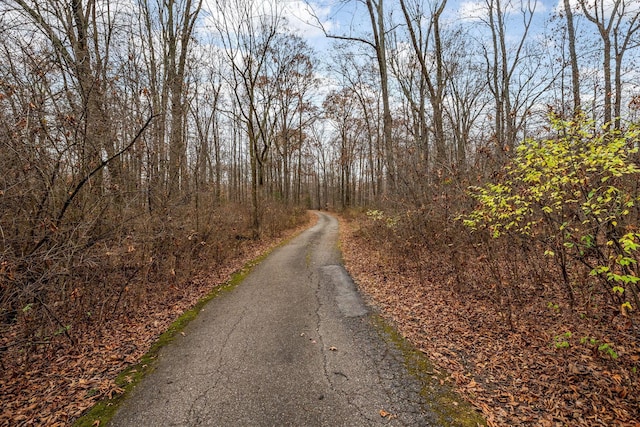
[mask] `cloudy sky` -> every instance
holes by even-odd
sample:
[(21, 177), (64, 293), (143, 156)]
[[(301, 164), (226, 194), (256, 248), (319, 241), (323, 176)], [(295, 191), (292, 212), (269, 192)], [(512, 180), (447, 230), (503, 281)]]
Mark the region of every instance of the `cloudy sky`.
[[(351, 33), (360, 35), (364, 32), (368, 32), (370, 24), (366, 8), (362, 1), (354, 0), (347, 1), (341, 0), (276, 0), (280, 4), (285, 5), (285, 14), (292, 28), (300, 34), (312, 42), (319, 42), (324, 36), (318, 22), (330, 33), (344, 35)], [(486, 10), (486, 0), (448, 0), (446, 17), (450, 20), (458, 21), (465, 20), (473, 21), (482, 16)], [(539, 0), (536, 6), (536, 14), (544, 19), (553, 11), (562, 0)], [(521, 0), (513, 0), (511, 8), (513, 12), (519, 11)], [(400, 20), (402, 15), (399, 9), (392, 12), (395, 20)], [(396, 2), (388, 1), (385, 5), (390, 12), (390, 7), (397, 7)]]
[[(329, 33), (337, 35), (347, 35), (362, 36), (370, 32), (370, 23), (364, 0), (253, 0), (255, 7), (259, 9), (276, 5), (281, 9), (288, 22), (291, 29), (306, 39), (311, 45), (321, 50), (331, 47), (331, 43), (325, 36), (322, 28)], [(451, 22), (467, 22), (471, 25), (486, 16), (486, 0), (448, 0), (443, 20)], [(538, 0), (535, 7), (534, 31), (543, 27), (550, 16), (557, 10), (563, 10), (563, 0)], [(519, 13), (521, 6), (526, 0), (502, 0), (502, 4), (508, 6), (507, 10), (511, 15), (512, 21), (507, 20), (507, 26), (512, 25), (515, 33), (522, 24), (522, 19)], [(392, 19), (397, 22), (402, 22), (402, 14), (399, 8), (397, 0), (388, 0), (385, 4), (388, 13), (392, 14)], [(206, 3), (215, 4), (216, 0), (205, 0), (205, 9), (213, 10)], [(424, 7), (429, 7), (429, 0), (423, 0)], [(576, 14), (580, 14), (579, 8), (575, 7)], [(636, 7), (640, 7), (640, 1), (636, 1)], [(631, 5), (636, 0), (627, 0)], [(604, 0), (605, 4), (615, 0)], [(576, 6), (578, 0), (571, 0)], [(415, 0), (409, 1), (413, 4)]]

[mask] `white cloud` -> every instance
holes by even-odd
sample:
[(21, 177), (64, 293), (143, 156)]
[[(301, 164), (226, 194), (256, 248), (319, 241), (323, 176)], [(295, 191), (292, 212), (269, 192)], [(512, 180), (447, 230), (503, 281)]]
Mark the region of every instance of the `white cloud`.
[[(487, 2), (480, 0), (463, 1), (458, 9), (457, 14), (459, 20), (475, 20), (486, 19), (488, 12), (488, 7)], [(524, 0), (512, 0), (510, 1), (504, 1), (502, 5), (504, 12), (508, 14), (519, 13), (521, 8), (526, 10), (527, 6), (524, 2)], [(548, 11), (548, 7), (545, 5), (544, 0), (531, 0), (530, 8), (534, 8), (536, 14), (544, 13)]]
[(307, 38), (324, 37), (323, 27), (328, 32), (334, 28), (329, 18), (331, 14), (331, 6), (326, 5), (322, 5), (318, 3), (309, 3), (302, 0), (289, 0), (284, 3), (284, 14), (289, 24), (290, 29), (303, 37)]

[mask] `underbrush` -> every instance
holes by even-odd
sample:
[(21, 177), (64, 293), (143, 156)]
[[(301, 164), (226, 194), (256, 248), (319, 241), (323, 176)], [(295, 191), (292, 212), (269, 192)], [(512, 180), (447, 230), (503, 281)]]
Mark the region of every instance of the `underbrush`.
[(287, 233), (310, 220), (306, 211), (273, 203), (265, 204), (264, 209), (271, 214), (263, 217), (260, 238), (254, 238), (248, 207), (227, 203), (205, 210), (188, 205), (172, 207), (171, 214), (142, 214), (124, 211), (113, 217), (121, 219), (95, 228), (81, 236), (71, 229), (56, 231), (43, 248), (27, 256), (11, 250), (10, 245), (5, 245), (0, 272), (1, 300), (0, 375), (1, 400), (0, 425), (63, 425), (77, 416), (96, 399), (120, 392), (113, 380), (118, 372), (144, 354), (154, 340), (173, 320), (216, 286)]
[(344, 225), (343, 250), (348, 268), (363, 289), (416, 345), (452, 374), (451, 379), (484, 414), (490, 425), (633, 425), (640, 416), (640, 331), (635, 313), (621, 313), (617, 301), (578, 265), (559, 264), (555, 257), (544, 256), (544, 248), (523, 240), (495, 240), (485, 234), (471, 231), (453, 218), (437, 210), (422, 207), (398, 212), (371, 210), (362, 214), (353, 213)]

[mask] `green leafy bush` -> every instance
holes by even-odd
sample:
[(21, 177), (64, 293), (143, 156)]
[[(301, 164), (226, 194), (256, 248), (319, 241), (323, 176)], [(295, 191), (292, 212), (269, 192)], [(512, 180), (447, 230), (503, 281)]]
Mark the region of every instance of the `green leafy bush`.
[(544, 255), (554, 257), (561, 267), (567, 287), (571, 289), (567, 272), (569, 259), (582, 266), (589, 276), (602, 283), (607, 291), (620, 305), (620, 311), (626, 315), (634, 309), (630, 300), (638, 307), (638, 284), (640, 280), (638, 266), (640, 235), (638, 228), (638, 181), (640, 177), (640, 168), (632, 161), (640, 142), (640, 131), (636, 125), (621, 131), (607, 126), (598, 129), (592, 120), (581, 117), (568, 121), (551, 114), (551, 137), (540, 139), (526, 139), (517, 149), (514, 157), (500, 180), (480, 187), (470, 187), (471, 195), (478, 202), (475, 210), (461, 218), (466, 226), (474, 230), (486, 230), (494, 238), (515, 237), (534, 240), (542, 244)]

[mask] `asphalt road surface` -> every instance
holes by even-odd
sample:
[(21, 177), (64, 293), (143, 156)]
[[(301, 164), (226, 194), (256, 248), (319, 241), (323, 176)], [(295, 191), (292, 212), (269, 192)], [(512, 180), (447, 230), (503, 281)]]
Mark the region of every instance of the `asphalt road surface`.
[(384, 340), (373, 325), (370, 312), (341, 263), (338, 247), (338, 223), (332, 216), (319, 212), (317, 224), (271, 254), (235, 289), (212, 300), (178, 338), (160, 352), (157, 368), (138, 385), (113, 419), (112, 426), (366, 426), (389, 425), (427, 426), (435, 425), (434, 417), (427, 412), (420, 392), (422, 384), (406, 371), (401, 352)]

